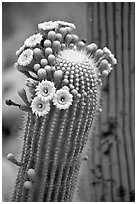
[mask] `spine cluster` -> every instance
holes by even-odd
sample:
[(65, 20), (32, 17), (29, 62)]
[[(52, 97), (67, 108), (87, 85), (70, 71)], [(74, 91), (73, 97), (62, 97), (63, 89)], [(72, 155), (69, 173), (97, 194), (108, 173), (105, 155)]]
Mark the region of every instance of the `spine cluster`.
[(15, 67), (21, 72), (27, 76), (26, 85), (28, 88), (30, 96), (30, 101), (27, 97), (26, 91), (23, 89), (18, 92), (25, 104), (17, 104), (9, 100), (6, 101), (7, 105), (13, 105), (17, 106), (22, 110), (27, 112), (26, 126), (24, 132), (24, 145), (22, 151), (21, 161), (17, 161), (11, 153), (6, 157), (11, 161), (20, 167), (18, 173), (14, 192), (12, 200), (17, 201), (71, 201), (76, 184), (79, 170), (82, 158), (82, 152), (86, 144), (89, 130), (91, 127), (96, 114), (100, 109), (100, 94), (102, 83), (102, 77), (108, 75), (112, 69), (112, 65), (116, 64), (116, 60), (108, 48), (98, 49), (96, 44), (87, 45), (85, 40), (79, 40), (78, 35), (71, 33), (75, 28), (74, 24), (61, 21), (38, 23), (38, 32), (25, 40), (23, 46), (15, 53), (18, 57)]

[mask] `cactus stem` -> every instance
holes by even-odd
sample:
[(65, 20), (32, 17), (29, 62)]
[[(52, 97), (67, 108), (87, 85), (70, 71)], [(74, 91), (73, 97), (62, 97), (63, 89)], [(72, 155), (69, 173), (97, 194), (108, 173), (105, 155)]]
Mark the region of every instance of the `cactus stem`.
[(51, 174), (51, 183), (50, 183), (48, 192), (47, 197), (47, 201), (50, 201), (50, 198), (51, 194), (54, 181), (55, 177), (56, 170), (58, 165), (57, 162), (57, 160), (59, 156), (58, 154), (62, 139), (63, 139), (63, 135), (65, 130), (68, 114), (68, 110), (66, 110), (63, 117), (61, 127), (60, 125), (60, 130), (57, 142), (56, 141), (55, 154), (53, 164), (53, 166)]
[[(83, 99), (82, 97), (81, 102), (79, 105), (79, 112), (80, 110), (79, 115), (79, 120), (77, 121), (77, 125), (75, 138), (74, 143), (72, 145), (72, 151), (70, 157), (70, 165), (73, 161), (74, 159), (74, 154), (76, 150), (77, 146), (76, 144), (78, 141), (78, 139), (80, 131), (81, 123), (83, 116), (84, 108), (83, 104), (84, 98)], [(63, 180), (64, 188), (64, 192), (63, 196), (61, 197), (64, 197), (64, 193), (65, 194), (67, 185), (66, 185), (68, 177), (69, 177), (69, 174), (70, 168), (68, 168), (64, 177), (64, 182)], [(61, 178), (59, 178), (58, 183), (59, 185), (61, 181)], [(59, 194), (58, 193), (57, 194), (55, 190), (55, 195)], [(57, 198), (58, 197), (55, 197), (55, 202)], [(59, 190), (58, 188), (57, 191)]]
[[(46, 116), (41, 120), (41, 124), (40, 133), (37, 132), (36, 134), (39, 134), (37, 140), (38, 140), (36, 145), (34, 146), (32, 152), (35, 152), (35, 158), (36, 156), (35, 162), (35, 166), (33, 167), (35, 170), (35, 174), (38, 175), (39, 175), (39, 168), (42, 158), (41, 159), (42, 150), (42, 146), (45, 141), (44, 142), (45, 133), (46, 135), (45, 128), (48, 120), (48, 116)], [(28, 200), (31, 200), (33, 196), (33, 193), (35, 192), (35, 188), (37, 187), (34, 186), (34, 192), (32, 192), (32, 190), (29, 194)], [(35, 182), (36, 180), (38, 178), (35, 178)], [(39, 121), (39, 118), (38, 119)], [(36, 138), (36, 135), (35, 136)], [(35, 147), (35, 150), (34, 148)]]
[[(70, 151), (69, 147), (70, 149), (71, 142), (70, 142), (72, 135), (73, 137), (72, 131), (74, 131), (74, 122), (77, 109), (78, 104), (77, 101), (74, 105), (73, 114), (71, 117), (72, 117), (71, 120), (69, 128), (69, 130), (66, 143), (66, 150), (63, 160), (63, 164), (60, 171), (58, 178), (60, 179), (58, 179), (59, 181), (58, 180), (59, 184), (62, 178), (64, 181), (63, 171), (64, 167), (66, 164), (68, 153)], [(65, 188), (64, 182), (63, 181), (63, 185), (62, 194), (60, 196), (60, 201), (63, 201), (64, 194), (63, 191), (65, 192), (66, 189)], [(62, 177), (63, 175), (63, 179)], [(65, 175), (65, 172), (64, 173)]]
[[(22, 187), (25, 180), (25, 176), (23, 176), (26, 169), (28, 157), (29, 155), (29, 151), (28, 147), (29, 149), (30, 138), (31, 140), (30, 135), (31, 131), (32, 133), (34, 123), (34, 119), (31, 113), (28, 113), (28, 116), (26, 126), (24, 133), (24, 146), (22, 152), (21, 164), (22, 163), (24, 164), (19, 170), (17, 178), (17, 180), (15, 188), (15, 194), (13, 198), (13, 201), (15, 197), (15, 201), (18, 201), (18, 198), (19, 200), (22, 193), (23, 189)], [(20, 179), (21, 178), (23, 179)]]
[[(34, 153), (35, 143), (38, 141), (36, 141), (37, 139), (36, 134), (37, 136), (37, 131), (40, 123), (39, 118), (40, 117), (36, 116), (34, 124), (33, 131), (31, 138), (30, 145), (29, 143), (29, 148), (28, 152), (29, 150), (27, 165), (25, 171), (25, 175), (23, 176), (25, 176), (24, 180), (27, 181), (28, 177), (28, 172), (31, 167), (33, 167), (34, 154), (33, 151)], [(22, 202), (24, 199), (24, 197), (27, 199), (29, 195), (28, 196), (29, 191), (28, 193), (28, 188), (25, 188), (27, 189), (23, 191), (20, 199), (21, 199)]]
[(48, 134), (47, 132), (48, 138), (48, 140), (46, 146), (45, 150), (46, 149), (44, 161), (45, 161), (44, 164), (44, 166), (42, 170), (43, 173), (41, 174), (43, 175), (42, 182), (40, 188), (40, 192), (38, 200), (40, 200), (42, 202), (44, 195), (47, 183), (47, 179), (48, 171), (50, 163), (49, 155), (52, 147), (52, 144), (53, 140), (52, 142), (54, 132), (56, 128), (55, 127), (57, 123), (58, 115), (58, 111), (60, 110), (55, 109), (54, 113), (53, 114), (52, 120), (50, 126)]
[(64, 197), (64, 200), (67, 200), (65, 201), (70, 202), (71, 199), (72, 201), (73, 192), (74, 194), (74, 188), (75, 190), (78, 175), (79, 167), (80, 169), (81, 160), (81, 156), (79, 156), (77, 161), (75, 161), (75, 166), (74, 164), (72, 168), (70, 168), (68, 179), (69, 183), (69, 185), (67, 185), (66, 195), (65, 193)]

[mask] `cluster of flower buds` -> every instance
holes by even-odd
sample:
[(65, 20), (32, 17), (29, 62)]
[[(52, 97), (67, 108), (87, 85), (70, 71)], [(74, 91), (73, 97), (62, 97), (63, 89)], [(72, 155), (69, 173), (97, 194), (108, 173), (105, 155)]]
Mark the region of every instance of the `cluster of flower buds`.
[[(74, 24), (61, 21), (51, 21), (38, 24), (38, 32), (25, 40), (23, 45), (16, 53), (18, 59), (15, 65), (17, 69), (28, 77), (27, 85), (32, 96), (32, 100), (29, 106), (33, 113), (39, 116), (43, 116), (49, 112), (50, 108), (50, 102), (52, 101), (55, 106), (59, 109), (67, 109), (72, 104), (73, 100), (79, 99), (83, 97), (86, 98), (90, 97), (92, 104), (96, 106), (94, 103), (96, 100), (97, 87), (102, 85), (102, 77), (108, 75), (112, 69), (112, 65), (115, 65), (117, 63), (115, 58), (108, 48), (101, 49), (97, 49), (97, 45), (94, 43), (87, 45), (84, 40), (79, 40), (78, 35), (71, 33), (75, 28)], [(24, 97), (22, 93), (22, 99)]]

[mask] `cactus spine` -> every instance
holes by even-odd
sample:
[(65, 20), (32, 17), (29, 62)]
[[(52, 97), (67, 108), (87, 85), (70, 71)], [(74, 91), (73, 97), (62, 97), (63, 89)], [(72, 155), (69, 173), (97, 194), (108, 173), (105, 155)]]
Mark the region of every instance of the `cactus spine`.
[(97, 49), (96, 44), (86, 45), (85, 41), (79, 41), (77, 35), (71, 33), (76, 28), (74, 24), (61, 21), (50, 21), (38, 24), (39, 32), (26, 39), (23, 46), (17, 52), (18, 59), (15, 66), (18, 70), (27, 76), (26, 84), (28, 88), (31, 100), (28, 100), (25, 89), (19, 90), (19, 95), (25, 103), (25, 105), (16, 104), (10, 100), (6, 101), (7, 105), (16, 105), (22, 110), (27, 112), (26, 126), (24, 130), (24, 143), (22, 151), (21, 162), (17, 161), (11, 153), (7, 156), (12, 162), (20, 166), (17, 177), (14, 191), (12, 201), (57, 201), (71, 201), (76, 185), (79, 170), (82, 159), (82, 153), (87, 141), (89, 129), (92, 127), (93, 121), (100, 106), (100, 92), (102, 84), (102, 77), (109, 74), (112, 69), (111, 65), (116, 64), (116, 60), (108, 48), (101, 49)]

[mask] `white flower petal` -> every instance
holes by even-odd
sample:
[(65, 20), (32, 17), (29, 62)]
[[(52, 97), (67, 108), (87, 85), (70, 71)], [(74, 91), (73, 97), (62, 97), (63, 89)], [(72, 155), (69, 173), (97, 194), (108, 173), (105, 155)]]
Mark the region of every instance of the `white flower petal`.
[(35, 34), (31, 36), (25, 40), (24, 45), (27, 47), (35, 47), (38, 43), (39, 45), (42, 39), (42, 35), (39, 33), (37, 34)]
[(22, 52), (22, 53), (19, 57), (17, 61), (19, 65), (25, 66), (29, 64), (30, 64), (31, 60), (32, 62), (33, 56), (33, 51), (30, 49), (26, 49), (26, 50)]
[(38, 29), (41, 30), (50, 30), (58, 28), (58, 24), (57, 21), (53, 22), (52, 21), (48, 21), (48, 22), (39, 23), (38, 25)]
[(38, 95), (43, 101), (47, 101), (52, 99), (54, 95), (56, 90), (53, 82), (45, 80), (44, 80), (40, 83), (39, 83), (36, 89), (36, 95)]
[(49, 101), (42, 101), (41, 98), (37, 97), (35, 97), (32, 101), (31, 105), (32, 111), (35, 115), (42, 116), (47, 115), (50, 110), (50, 105)]
[(73, 29), (75, 29), (76, 28), (74, 24), (73, 23), (69, 23), (64, 21), (57, 21), (59, 25), (72, 28)]
[(70, 105), (72, 105), (73, 97), (72, 93), (71, 95), (68, 89), (64, 88), (61, 89), (57, 90), (55, 94), (54, 95), (53, 100), (53, 104), (59, 109), (65, 109), (69, 108)]

